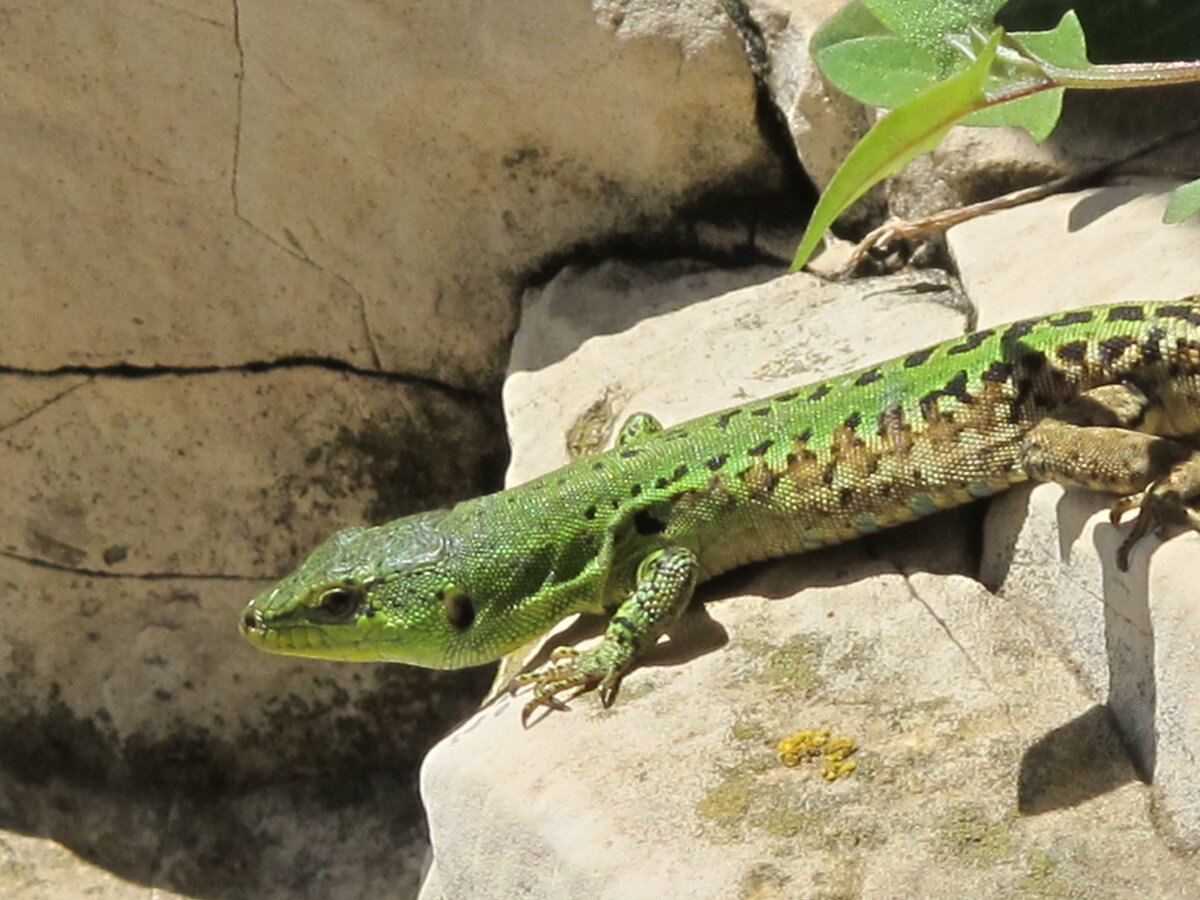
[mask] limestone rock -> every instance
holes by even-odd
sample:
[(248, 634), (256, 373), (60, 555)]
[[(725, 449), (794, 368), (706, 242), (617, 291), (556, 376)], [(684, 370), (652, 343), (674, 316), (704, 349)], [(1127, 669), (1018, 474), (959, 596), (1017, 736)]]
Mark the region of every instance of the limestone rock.
[(541, 0), (514, 7), (494, 5), (338, 3), (244, 5), (237, 19), (242, 81), (234, 188), (238, 213), (287, 251), (337, 273), (357, 290), (383, 366), (463, 385), (495, 384), (515, 322), (520, 277), (571, 248), (634, 233), (670, 232), (680, 206), (712, 193), (759, 194), (777, 168), (753, 121), (753, 82), (734, 36), (716, 4), (574, 3)]
[[(579, 697), (571, 710), (521, 731), (518, 698), (495, 704), (432, 751), (422, 776), (441, 890), (444, 899), (517, 894), (638, 898), (735, 896), (758, 889), (765, 896), (1018, 896), (1042, 893), (1138, 893), (1183, 900), (1194, 886), (1195, 868), (1172, 856), (1145, 821), (1143, 791), (1104, 713), (1081, 693), (1035, 631), (968, 578), (899, 573), (847, 550), (786, 561), (706, 609), (729, 635), (720, 651), (699, 655), (687, 637), (672, 661), (634, 673), (614, 708), (602, 712), (592, 697)], [(774, 744), (799, 729), (828, 729), (858, 745), (855, 772), (828, 783), (817, 763), (790, 768), (781, 763)]]
[(0, 184), (0, 280), (6, 337), (0, 364), (35, 369), (66, 365), (228, 365), (288, 356), (317, 356), (479, 388), (499, 381), (522, 278), (572, 248), (631, 234), (683, 237), (680, 208), (722, 195), (749, 201), (777, 190), (779, 165), (754, 125), (754, 84), (736, 37), (717, 5), (708, 3), (525, 3), (515, 7), (327, 1), (301, 4), (273, 2), (131, 5), (90, 16), (62, 2), (18, 4), (5, 19), (9, 121), (0, 142), (8, 166)]
[[(126, 878), (199, 896), (230, 889), (229, 897), (293, 896), (296, 871), (369, 887), (416, 880), (422, 843), (411, 771), (432, 738), (466, 712), (484, 687), (479, 673), (431, 673), (403, 667), (343, 666), (269, 656), (252, 649), (236, 632), (240, 609), (250, 597), (340, 525), (387, 518), (431, 501), (410, 473), (420, 470), (460, 491), (445, 501), (482, 490), (494, 465), (487, 437), (496, 427), (469, 402), (429, 387), (313, 367), (134, 377), (0, 375), (0, 461), (9, 491), (0, 513), (0, 685), (0, 843), (9, 829), (54, 838), (84, 858)], [(0, 895), (38, 897), (33, 884), (58, 883), (59, 858), (17, 841), (12, 871), (33, 873)], [(360, 831), (366, 837), (340, 856), (348, 872), (311, 873), (306, 862), (312, 842)], [(87, 867), (68, 867), (70, 885), (53, 896), (71, 898), (104, 881)], [(462, 449), (454, 454), (439, 452), (444, 440)], [(388, 790), (373, 801), (374, 784)]]
[(1200, 271), (1194, 251), (1200, 238), (1200, 222), (1195, 218), (1168, 227), (1161, 222), (1169, 194), (1178, 182), (1140, 181), (1059, 195), (972, 220), (951, 229), (946, 237), (965, 289), (978, 308), (980, 328), (1047, 311), (1125, 300), (1172, 299), (1200, 293)]
[[(98, 900), (142, 900), (150, 895), (145, 888), (122, 879), (81, 859), (54, 841), (4, 831), (0, 836), (0, 894), (8, 900), (57, 900), (84, 896)], [(159, 890), (153, 900), (181, 900), (183, 895)]]
[(1108, 523), (1109, 498), (1091, 492), (1042, 485), (998, 498), (988, 515), (982, 578), (1012, 605), (1014, 613), (1042, 632), (1042, 645), (1053, 649), (1074, 671), (1087, 694), (1110, 709), (1142, 775), (1151, 782), (1157, 822), (1170, 846), (1187, 853), (1200, 849), (1200, 767), (1194, 750), (1200, 740), (1200, 696), (1196, 688), (1200, 667), (1195, 651), (1200, 635), (1194, 576), (1190, 574), (1200, 547), (1200, 534), (1188, 531), (1164, 543), (1147, 538), (1132, 550), (1129, 572), (1119, 571), (1114, 559), (1125, 530)]
[(785, 123), (805, 172), (819, 186), (824, 187), (854, 144), (873, 124), (873, 113), (825, 81), (808, 51), (810, 41), (822, 23), (845, 5), (838, 0), (746, 0), (732, 5), (739, 11), (735, 19), (746, 43), (747, 56), (768, 90), (772, 102)]
[[(1115, 527), (1106, 520), (1110, 497), (1045, 485), (996, 498), (989, 511), (983, 546), (982, 580), (1015, 605), (1071, 667), (1090, 696), (1109, 706), (1143, 773), (1152, 780), (1156, 819), (1170, 845), (1186, 851), (1200, 847), (1200, 769), (1194, 749), (1200, 739), (1200, 703), (1196, 695), (1196, 648), (1200, 640), (1191, 567), (1200, 543), (1198, 534), (1182, 534), (1160, 547), (1148, 538), (1133, 549), (1130, 572), (1119, 572), (1113, 556), (1128, 526)], [(1053, 197), (969, 222), (949, 231), (949, 244), (983, 326), (1034, 313), (1099, 302), (1179, 298), (1200, 292), (1200, 265), (1194, 251), (1200, 228), (1195, 219), (1167, 227), (1160, 222), (1172, 184), (1138, 182)]]
[[(311, 761), (312, 739), (261, 741), (269, 731), (323, 727), (306, 716), (287, 716), (287, 694), (305, 682), (327, 684), (305, 702), (350, 709), (378, 679), (370, 668), (303, 666), (259, 654), (235, 633), (240, 607), (275, 574), (290, 568), (338, 524), (383, 520), (426, 503), (406, 474), (436, 461), (445, 469), (438, 480), (460, 482), (462, 495), (478, 490), (488, 465), (485, 421), (470, 422), (462, 405), (426, 390), (341, 373), (294, 371), (80, 381), (72, 376), (52, 400), (11, 420), (0, 435), (0, 463), (23, 492), (6, 503), (0, 518), (0, 563), (10, 607), (0, 639), (0, 672), (7, 686), (0, 698), (0, 718), (10, 724), (54, 709), (74, 722), (79, 738), (67, 742), (73, 752), (143, 766), (123, 753), (136, 743), (146, 747), (187, 733), (236, 766), (242, 779), (289, 764), (288, 745), (297, 759)], [(464, 450), (454, 455), (436, 452), (439, 431)], [(6, 727), (0, 745), (30, 738), (28, 730)], [(20, 396), (27, 380), (9, 374), (5, 394)], [(323, 402), (296, 407), (292, 398), (321, 396)], [(425, 445), (397, 436), (427, 433)], [(380, 761), (398, 751), (380, 744)], [(279, 697), (275, 712), (264, 700)]]

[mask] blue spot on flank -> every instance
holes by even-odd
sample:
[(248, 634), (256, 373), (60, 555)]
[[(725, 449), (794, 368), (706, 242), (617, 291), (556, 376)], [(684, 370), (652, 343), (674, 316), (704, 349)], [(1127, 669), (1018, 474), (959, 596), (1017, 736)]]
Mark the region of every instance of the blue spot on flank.
[(922, 492), (913, 494), (909, 501), (909, 507), (916, 515), (921, 516), (931, 514), (937, 510), (932, 495), (928, 493)]
[(853, 520), (853, 526), (859, 534), (865, 535), (875, 533), (880, 531), (880, 527), (872, 516), (868, 515), (860, 515)]
[(991, 496), (994, 492), (990, 486), (985, 482), (972, 482), (967, 485), (967, 491), (970, 496), (977, 499), (981, 499)]

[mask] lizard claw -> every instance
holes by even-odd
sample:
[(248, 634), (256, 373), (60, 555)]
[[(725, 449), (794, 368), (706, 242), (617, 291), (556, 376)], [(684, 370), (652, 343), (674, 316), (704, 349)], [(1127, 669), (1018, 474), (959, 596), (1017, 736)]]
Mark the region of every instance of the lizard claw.
[(601, 643), (582, 651), (560, 646), (551, 654), (549, 663), (539, 670), (517, 676), (510, 684), (510, 689), (533, 683), (533, 696), (524, 709), (521, 721), (526, 725), (531, 714), (540, 707), (565, 710), (567, 704), (556, 697), (560, 692), (577, 689), (568, 699), (598, 687), (601, 704), (606, 708), (614, 703), (622, 677), (633, 667), (639, 652), (653, 644), (680, 615), (690, 599), (696, 582), (699, 565), (693, 551), (682, 547), (670, 547), (650, 554), (639, 565), (636, 587), (610, 620)]
[(569, 647), (559, 647), (550, 655), (551, 662), (542, 668), (531, 672), (517, 675), (509, 684), (507, 689), (513, 696), (525, 685), (534, 685), (532, 697), (522, 710), (522, 725), (528, 727), (530, 718), (540, 707), (549, 711), (569, 711), (569, 705), (557, 695), (576, 688), (566, 700), (570, 700), (587, 691), (598, 688), (602, 705), (607, 709), (615, 699), (623, 672), (598, 653), (599, 647), (586, 651), (579, 651)]
[(529, 728), (531, 716), (539, 709), (543, 708), (548, 712), (557, 711), (568, 712), (571, 708), (562, 700), (552, 695), (547, 697), (536, 698), (526, 703), (522, 709), (521, 722), (523, 728)]
[(1114, 525), (1119, 525), (1125, 514), (1131, 510), (1136, 509), (1140, 509), (1148, 492), (1142, 491), (1137, 493), (1122, 497), (1113, 502), (1110, 508), (1109, 522)]
[(1134, 544), (1144, 536), (1151, 533), (1163, 538), (1169, 525), (1182, 523), (1200, 532), (1200, 513), (1193, 505), (1200, 496), (1200, 455), (1193, 453), (1144, 490), (1120, 499), (1112, 506), (1111, 519), (1116, 524), (1125, 512), (1136, 508), (1139, 512), (1131, 530), (1117, 552), (1117, 563), (1122, 572), (1128, 569), (1129, 555)]

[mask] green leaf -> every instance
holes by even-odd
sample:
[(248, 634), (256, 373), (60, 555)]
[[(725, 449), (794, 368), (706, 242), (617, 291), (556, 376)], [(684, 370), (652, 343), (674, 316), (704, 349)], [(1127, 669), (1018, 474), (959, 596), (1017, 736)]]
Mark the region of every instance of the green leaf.
[[(933, 36), (915, 38), (901, 33), (880, 21), (864, 0), (855, 0), (845, 6), (819, 28), (810, 41), (810, 52), (825, 75), (840, 89), (865, 102), (875, 103), (874, 97), (887, 95), (890, 107), (915, 96), (915, 92), (907, 95), (890, 89), (888, 83), (897, 73), (908, 82), (915, 71), (923, 86), (946, 77), (964, 65), (964, 60), (951, 45)], [(871, 54), (876, 49), (885, 55), (876, 60)], [(859, 48), (840, 46), (847, 43), (857, 44)], [(884, 0), (882, 5), (885, 12), (891, 12)]]
[(1087, 55), (1086, 39), (1082, 27), (1074, 10), (1068, 10), (1055, 27), (1049, 31), (1031, 32), (1016, 32), (1009, 35), (1012, 42), (1026, 49), (1047, 62), (1062, 68), (1075, 69), (1084, 69), (1092, 67)]
[(1176, 224), (1185, 220), (1200, 211), (1200, 178), (1181, 186), (1173, 192), (1163, 219), (1165, 224)]
[(810, 41), (810, 48), (815, 55), (825, 48), (847, 40), (870, 36), (896, 36), (859, 0), (854, 0), (846, 5), (821, 25)]
[(873, 35), (839, 42), (814, 52), (822, 73), (841, 90), (864, 103), (891, 109), (903, 105), (943, 77), (937, 60), (921, 48), (893, 35)]
[(944, 34), (965, 32), (973, 25), (991, 28), (994, 15), (1004, 4), (1004, 0), (941, 0), (934, 2), (927, 0), (862, 0), (875, 17), (894, 34), (913, 39), (920, 43), (941, 43)]
[(1064, 88), (1054, 88), (982, 109), (967, 116), (960, 124), (970, 126), (1019, 126), (1025, 128), (1037, 142), (1043, 141), (1053, 130), (1060, 116)]
[(935, 147), (952, 125), (968, 114), (986, 105), (983, 83), (995, 58), (997, 46), (1004, 32), (996, 28), (977, 58), (968, 68), (940, 83), (890, 113), (876, 124), (851, 151), (831, 179), (815, 208), (791, 267), (793, 272), (803, 267), (826, 231), (840, 214), (873, 186), (917, 156)]
[[(1076, 70), (1092, 68), (1087, 58), (1086, 40), (1077, 16), (1069, 10), (1054, 28), (1047, 31), (1014, 33), (1008, 36), (1007, 45), (998, 51), (998, 60), (985, 82), (985, 91), (990, 95), (1002, 94), (1005, 89), (1044, 78), (1045, 74), (1028, 54), (1056, 66)], [(980, 110), (965, 119), (961, 124), (975, 126), (1023, 126), (1039, 143), (1051, 133), (1061, 114), (1064, 88), (1053, 88)]]
[[(824, 75), (840, 89), (863, 102), (889, 109), (897, 108), (966, 65), (977, 53), (978, 40), (972, 37), (1000, 4), (995, 0), (968, 0), (939, 4), (923, 0), (859, 0), (846, 6), (817, 32), (810, 47)], [(997, 60), (984, 84), (986, 93), (1003, 93), (1004, 89), (1044, 79), (1044, 74), (1029, 54), (1063, 68), (1088, 68), (1084, 35), (1077, 16), (1069, 10), (1051, 30), (1013, 34), (997, 52)], [(1025, 128), (1040, 142), (1051, 133), (1061, 113), (1062, 90), (1047, 90), (975, 113), (962, 124), (977, 126), (1017, 125)]]

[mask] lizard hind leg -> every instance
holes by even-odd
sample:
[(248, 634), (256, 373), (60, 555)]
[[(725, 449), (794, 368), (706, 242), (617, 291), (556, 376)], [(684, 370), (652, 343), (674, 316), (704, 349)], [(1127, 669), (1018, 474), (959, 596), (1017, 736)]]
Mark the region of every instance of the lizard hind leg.
[(621, 680), (642, 654), (667, 632), (687, 607), (695, 587), (699, 566), (696, 556), (687, 548), (672, 546), (651, 553), (640, 564), (635, 588), (619, 607), (610, 620), (600, 644), (583, 651), (568, 647), (558, 647), (545, 667), (513, 678), (510, 691), (528, 684), (534, 685), (532, 698), (522, 710), (522, 723), (527, 724), (531, 714), (539, 708), (565, 710), (567, 705), (556, 695), (578, 687), (573, 696), (593, 688), (598, 688), (602, 705), (607, 708), (615, 699)]
[(1028, 432), (1022, 441), (1022, 462), (1031, 479), (1085, 487), (1121, 496), (1111, 510), (1114, 524), (1127, 511), (1137, 508), (1140, 514), (1116, 554), (1120, 570), (1127, 570), (1130, 550), (1146, 533), (1160, 534), (1170, 522), (1185, 520), (1200, 531), (1200, 514), (1186, 506), (1188, 501), (1200, 495), (1200, 456), (1181, 440), (1134, 430), (1148, 402), (1139, 389), (1124, 385), (1107, 385), (1085, 393), (1041, 421)]

